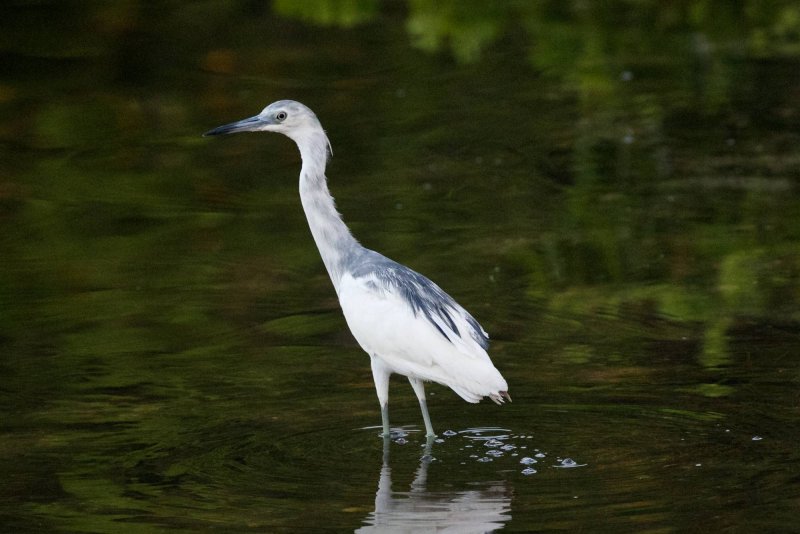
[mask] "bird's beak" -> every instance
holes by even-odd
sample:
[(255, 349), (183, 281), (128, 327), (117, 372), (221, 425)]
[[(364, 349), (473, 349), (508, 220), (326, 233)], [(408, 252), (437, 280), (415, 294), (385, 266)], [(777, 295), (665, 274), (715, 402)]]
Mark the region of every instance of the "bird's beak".
[(264, 127), (270, 123), (268, 119), (260, 116), (255, 116), (249, 118), (217, 127), (204, 133), (203, 136), (213, 136), (229, 134), (240, 132), (257, 131), (264, 129)]

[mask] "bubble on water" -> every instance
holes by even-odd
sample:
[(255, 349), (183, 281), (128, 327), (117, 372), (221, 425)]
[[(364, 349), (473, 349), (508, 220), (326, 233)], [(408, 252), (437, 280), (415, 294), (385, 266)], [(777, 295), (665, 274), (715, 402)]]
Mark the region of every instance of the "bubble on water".
[(468, 457), (472, 458), (476, 458), (479, 456), (475, 454), (473, 454)]
[(445, 436), (450, 437), (457, 435), (458, 434), (454, 431), (450, 430), (447, 430), (443, 432), (444, 437)]
[(493, 461), (491, 458), (487, 457), (481, 457), (476, 461), (484, 463)]
[(526, 465), (530, 465), (538, 463), (539, 462), (535, 459), (530, 457), (523, 457), (520, 461), (519, 463)]
[(503, 442), (499, 440), (493, 438), (484, 442), (485, 447), (497, 447), (503, 445)]
[(539, 452), (534, 455), (537, 458), (543, 458), (547, 456), (543, 453)]
[(516, 449), (516, 446), (511, 444), (507, 444), (500, 447), (500, 448), (505, 451), (510, 451)]
[(434, 441), (437, 443), (444, 443), (445, 440), (440, 438), (438, 438)]
[(752, 441), (761, 441), (763, 438), (760, 436), (756, 435), (751, 438)]
[(518, 456), (518, 453), (512, 453), (511, 456), (514, 457)]
[(558, 464), (553, 467), (559, 468), (569, 468), (582, 467), (588, 464), (579, 464), (571, 458), (567, 457), (560, 460)]
[(403, 445), (407, 443), (407, 441), (405, 438), (401, 437), (400, 437), (395, 440), (395, 442), (396, 444)]
[(531, 475), (537, 473), (537, 470), (533, 468), (529, 467), (522, 470), (521, 473), (522, 474), (528, 476), (526, 475)]
[(492, 449), (488, 451), (487, 450), (486, 454), (494, 457), (498, 457), (503, 455), (504, 453), (501, 451), (496, 449)]
[(464, 435), (466, 438), (477, 441), (485, 442), (489, 440), (502, 440), (509, 439), (511, 432), (510, 430), (496, 427), (483, 427), (479, 428), (472, 428), (461, 431), (459, 433)]

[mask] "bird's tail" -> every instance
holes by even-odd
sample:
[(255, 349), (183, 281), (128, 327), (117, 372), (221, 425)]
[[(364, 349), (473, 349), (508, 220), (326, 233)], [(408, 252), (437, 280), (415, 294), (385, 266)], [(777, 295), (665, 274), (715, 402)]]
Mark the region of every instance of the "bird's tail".
[(512, 399), (507, 391), (498, 391), (500, 392), (490, 394), (489, 396), (495, 403), (499, 405), (504, 403), (505, 401), (512, 402)]
[(449, 387), (455, 391), (458, 395), (468, 402), (473, 403), (478, 403), (485, 396), (487, 396), (498, 405), (503, 404), (506, 400), (512, 403), (512, 399), (507, 391), (501, 391), (493, 392), (483, 395), (475, 393), (457, 385), (449, 384)]

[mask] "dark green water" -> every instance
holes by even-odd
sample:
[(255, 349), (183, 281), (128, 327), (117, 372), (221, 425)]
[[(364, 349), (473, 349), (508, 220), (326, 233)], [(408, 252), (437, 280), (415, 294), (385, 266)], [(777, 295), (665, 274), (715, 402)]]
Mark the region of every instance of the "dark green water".
[[(800, 11), (795, 2), (571, 2), (281, 1), (267, 2), (13, 2), (0, 7), (0, 487), (1, 532), (296, 532), (300, 531), (455, 532), (790, 532), (800, 521)], [(385, 447), (377, 435), (380, 416), (367, 358), (350, 336), (305, 222), (296, 192), (300, 156), (287, 138), (266, 134), (204, 140), (202, 131), (249, 115), (281, 97), (300, 100), (316, 111), (334, 144), (329, 181), (343, 216), (362, 243), (430, 276), (471, 311), (493, 338), (491, 357), (509, 382), (513, 405), (468, 405), (444, 387), (429, 385), (429, 406), (438, 437), (426, 462), (421, 417), (410, 386), (396, 377), (391, 393), (391, 422), (406, 433)]]

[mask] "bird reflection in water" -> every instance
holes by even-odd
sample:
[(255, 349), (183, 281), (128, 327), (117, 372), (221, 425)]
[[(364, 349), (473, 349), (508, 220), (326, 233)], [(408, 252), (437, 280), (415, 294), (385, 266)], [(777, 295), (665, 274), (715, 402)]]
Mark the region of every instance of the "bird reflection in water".
[(389, 465), (389, 438), (384, 439), (382, 465), (375, 500), (375, 509), (364, 521), (364, 526), (356, 530), (357, 533), (416, 532), (480, 533), (493, 532), (502, 528), (510, 519), (510, 497), (504, 480), (487, 482), (483, 488), (460, 491), (443, 491), (431, 492), (426, 489), (429, 467), (433, 459), (432, 455), (433, 437), (428, 437), (423, 454), (413, 480), (408, 491), (392, 491), (392, 471)]

